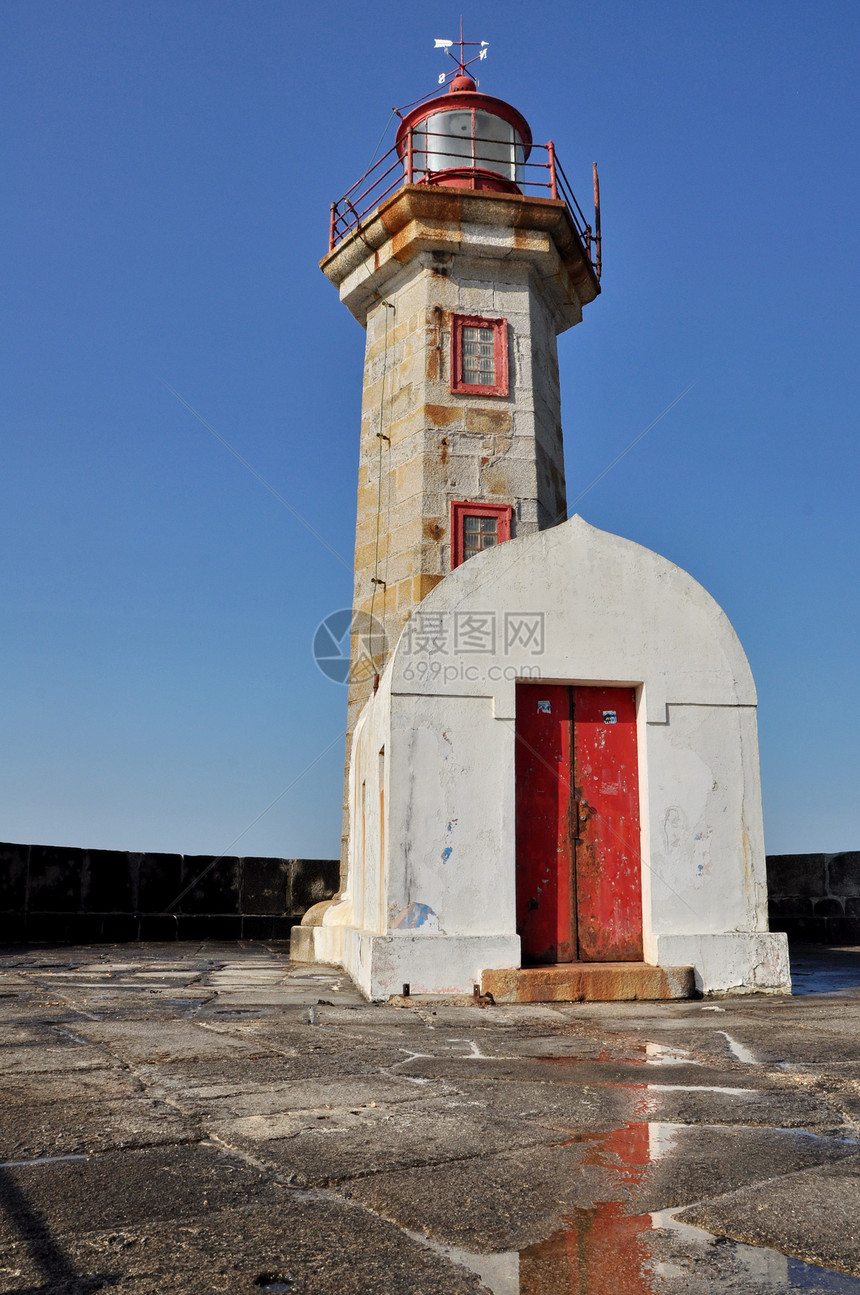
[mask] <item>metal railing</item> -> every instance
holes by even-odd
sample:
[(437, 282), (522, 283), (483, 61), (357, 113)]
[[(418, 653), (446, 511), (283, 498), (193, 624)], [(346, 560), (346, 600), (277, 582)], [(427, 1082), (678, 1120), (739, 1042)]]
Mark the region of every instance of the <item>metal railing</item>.
[[(554, 144), (533, 145), (528, 160), (523, 160), (521, 145), (480, 138), (454, 139), (448, 135), (410, 128), (401, 142), (392, 146), (339, 200), (331, 204), (329, 250), (359, 232), (367, 218), (392, 194), (406, 184), (450, 184), (451, 171), (463, 173), (462, 187), (490, 187), (494, 180), (528, 196), (543, 196), (564, 202), (593, 270), (599, 279), (601, 271), (601, 243), (599, 199), (595, 166), (595, 210), (593, 223), (587, 220), (558, 159)], [(447, 165), (434, 171), (428, 167), (428, 157), (444, 157)], [(452, 150), (463, 143), (471, 145), (470, 154), (461, 156)], [(510, 151), (510, 160), (500, 159), (499, 152), (503, 148)], [(469, 184), (469, 172), (477, 178), (478, 183)], [(492, 146), (492, 152), (480, 152), (484, 145)]]

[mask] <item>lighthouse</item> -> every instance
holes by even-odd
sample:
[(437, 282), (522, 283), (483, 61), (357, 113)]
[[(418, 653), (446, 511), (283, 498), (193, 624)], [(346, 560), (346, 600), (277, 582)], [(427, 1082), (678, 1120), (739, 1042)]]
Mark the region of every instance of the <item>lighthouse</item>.
[(311, 910), (291, 938), (294, 959), (339, 963), (374, 1000), (400, 993), (460, 994), (479, 987), (499, 999), (664, 998), (728, 989), (778, 991), (788, 984), (786, 937), (768, 932), (754, 684), (745, 655), (723, 611), (692, 578), (658, 555), (567, 515), (557, 341), (600, 295), (600, 208), (586, 220), (551, 141), (540, 146), (517, 108), (482, 91), (469, 69), (487, 50), (461, 37), (445, 87), (402, 112), (394, 146), (330, 208), (330, 247), (320, 266), (366, 334), (361, 420), (341, 890), (337, 898)]
[(556, 336), (580, 322), (583, 308), (599, 294), (599, 237), (576, 203), (552, 144), (535, 145), (525, 118), (509, 103), (481, 92), (468, 69), (469, 43), (463, 42), (446, 90), (403, 113), (393, 148), (331, 208), (330, 251), (320, 264), (346, 306), (366, 331), (356, 526), (352, 656), (348, 704), (348, 749), (358, 716), (412, 612), (441, 580), (469, 554), (567, 520)]

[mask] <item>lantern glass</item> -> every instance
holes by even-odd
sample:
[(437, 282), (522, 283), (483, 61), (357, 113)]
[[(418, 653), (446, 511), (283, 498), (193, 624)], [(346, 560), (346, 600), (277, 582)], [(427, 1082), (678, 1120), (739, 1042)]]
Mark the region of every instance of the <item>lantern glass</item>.
[(501, 117), (482, 110), (467, 109), (437, 112), (415, 126), (415, 164), (429, 179), (430, 173), (466, 168), (494, 172), (514, 183), (521, 182), (524, 153), (521, 138), (512, 125)]

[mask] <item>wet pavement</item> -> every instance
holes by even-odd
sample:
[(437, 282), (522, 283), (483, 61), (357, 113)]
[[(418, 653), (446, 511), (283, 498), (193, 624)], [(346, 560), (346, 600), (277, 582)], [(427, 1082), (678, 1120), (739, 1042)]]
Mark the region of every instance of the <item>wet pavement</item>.
[(370, 1005), (333, 969), (291, 966), (282, 946), (258, 944), (173, 944), (0, 950), (0, 1293), (71, 1295), (110, 1288), (142, 1295), (260, 1292), (408, 1295), (489, 1291), (497, 1295), (657, 1295), (799, 1291), (860, 1292), (860, 950), (795, 950), (796, 995), (662, 1003), (479, 1006), (407, 1001), (402, 1005)]

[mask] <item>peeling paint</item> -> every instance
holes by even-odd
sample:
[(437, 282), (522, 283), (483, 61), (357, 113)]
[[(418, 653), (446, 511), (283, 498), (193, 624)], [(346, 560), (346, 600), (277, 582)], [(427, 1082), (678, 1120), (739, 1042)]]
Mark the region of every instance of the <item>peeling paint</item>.
[(436, 913), (428, 904), (413, 902), (399, 912), (391, 923), (391, 930), (410, 930), (439, 931), (439, 921)]

